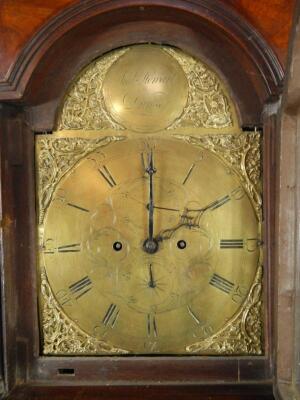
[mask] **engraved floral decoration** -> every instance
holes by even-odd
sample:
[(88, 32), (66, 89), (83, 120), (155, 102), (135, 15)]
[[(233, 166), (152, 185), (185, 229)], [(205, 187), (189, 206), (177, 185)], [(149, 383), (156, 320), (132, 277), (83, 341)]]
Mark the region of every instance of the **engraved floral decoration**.
[(43, 354), (89, 354), (103, 354), (107, 353), (112, 354), (127, 354), (126, 350), (120, 349), (110, 345), (108, 343), (93, 337), (87, 334), (76, 325), (64, 314), (58, 305), (53, 295), (46, 276), (44, 270), (41, 275), (41, 291), (43, 302), (42, 314), (43, 336)]
[(183, 69), (186, 75), (189, 87), (189, 96), (187, 104), (182, 115), (167, 129), (172, 129), (180, 127), (218, 128), (233, 127), (233, 116), (234, 112), (233, 107), (230, 103), (229, 98), (221, 86), (220, 80), (214, 72), (201, 62), (187, 55), (176, 49), (166, 47), (166, 51), (176, 59)]
[[(202, 128), (219, 128), (234, 127), (236, 119), (235, 110), (229, 95), (223, 87), (220, 79), (215, 72), (203, 63), (177, 49), (163, 45), (162, 49), (175, 58), (185, 72), (188, 82), (189, 89), (188, 100), (183, 112), (167, 129), (172, 130), (185, 127)], [(101, 130), (109, 128), (120, 130), (125, 129), (114, 120), (106, 109), (102, 89), (106, 73), (113, 64), (117, 60), (131, 48), (127, 47), (107, 54), (99, 58), (87, 66), (79, 75), (71, 86), (64, 100), (57, 126), (57, 130), (83, 129), (88, 130)]]
[(88, 130), (112, 128), (116, 130), (125, 129), (112, 119), (110, 115), (105, 108), (104, 99), (102, 91), (102, 84), (106, 73), (113, 63), (126, 52), (130, 48), (125, 48), (107, 54), (88, 65), (79, 75), (73, 83), (63, 102), (63, 107), (61, 111), (57, 126), (57, 130), (83, 129)]
[[(261, 264), (262, 252), (261, 250), (260, 260), (255, 279), (247, 296), (242, 306), (238, 312), (227, 324), (223, 329), (212, 336), (206, 339), (188, 346), (186, 350), (191, 353), (228, 354), (248, 354), (259, 355), (263, 353), (263, 330), (262, 317), (263, 313), (262, 300), (262, 282), (263, 270)], [(190, 144), (208, 149), (220, 157), (238, 174), (242, 184), (253, 204), (260, 225), (262, 221), (261, 209), (262, 203), (260, 181), (260, 146), (261, 136), (259, 132), (251, 132), (246, 134), (244, 133), (238, 136), (232, 135), (215, 135), (195, 137), (180, 135), (173, 135), (178, 139), (185, 141)]]
[(78, 161), (84, 156), (93, 151), (97, 148), (105, 146), (113, 142), (123, 140), (125, 137), (117, 136), (113, 136), (103, 137), (92, 140), (81, 138), (58, 138), (54, 140), (53, 138), (45, 136), (45, 138), (40, 138), (38, 141), (38, 175), (39, 223), (42, 224), (45, 211), (50, 202), (56, 185), (63, 175)]

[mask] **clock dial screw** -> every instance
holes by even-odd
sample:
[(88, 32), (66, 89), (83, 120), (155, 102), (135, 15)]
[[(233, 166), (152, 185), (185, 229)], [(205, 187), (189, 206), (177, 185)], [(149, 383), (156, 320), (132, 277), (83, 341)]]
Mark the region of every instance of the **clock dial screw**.
[(116, 251), (120, 251), (121, 250), (123, 246), (122, 247), (122, 243), (117, 241), (117, 243), (116, 241), (113, 245), (113, 249)]
[(186, 243), (184, 240), (179, 240), (177, 243), (177, 247), (180, 249), (185, 249), (187, 244)]

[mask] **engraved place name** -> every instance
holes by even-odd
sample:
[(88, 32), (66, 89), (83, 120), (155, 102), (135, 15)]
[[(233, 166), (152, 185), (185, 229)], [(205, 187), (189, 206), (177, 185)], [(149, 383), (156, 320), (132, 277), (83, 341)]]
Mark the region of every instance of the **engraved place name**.
[(163, 92), (152, 93), (150, 99), (145, 99), (144, 95), (138, 96), (134, 94), (130, 92), (125, 93), (123, 97), (123, 101), (124, 109), (128, 111), (132, 111), (131, 110), (148, 112), (155, 111), (160, 111), (166, 106), (167, 102), (167, 94)]

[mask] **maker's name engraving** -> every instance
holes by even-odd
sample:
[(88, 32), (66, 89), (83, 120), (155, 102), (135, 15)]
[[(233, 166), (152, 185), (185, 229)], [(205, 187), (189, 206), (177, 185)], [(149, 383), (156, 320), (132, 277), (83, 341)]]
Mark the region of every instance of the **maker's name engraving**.
[(167, 85), (173, 82), (174, 76), (173, 74), (163, 75), (162, 75), (158, 73), (152, 73), (144, 72), (146, 73), (134, 72), (135, 73), (129, 72), (125, 72), (122, 77), (121, 82), (122, 86), (127, 86), (133, 84), (142, 84), (152, 86), (152, 85), (163, 84)]
[[(154, 114), (152, 113), (163, 111), (167, 104), (168, 93), (165, 89), (172, 85), (173, 81), (177, 81), (173, 74), (165, 74), (146, 72), (139, 72), (125, 71), (120, 82), (124, 91), (123, 100), (123, 104), (124, 110)], [(146, 89), (142, 91), (138, 90), (140, 93), (136, 94), (137, 90), (133, 90), (133, 85), (138, 85)]]

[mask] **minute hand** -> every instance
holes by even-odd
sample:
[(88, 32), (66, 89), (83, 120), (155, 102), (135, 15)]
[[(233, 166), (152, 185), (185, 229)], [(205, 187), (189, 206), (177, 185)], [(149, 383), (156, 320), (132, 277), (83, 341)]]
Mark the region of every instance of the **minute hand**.
[(153, 242), (153, 233), (154, 229), (153, 224), (154, 206), (153, 195), (153, 175), (156, 171), (153, 164), (153, 154), (151, 150), (150, 156), (149, 165), (146, 171), (149, 175), (149, 205), (148, 224), (149, 234), (148, 239)]

